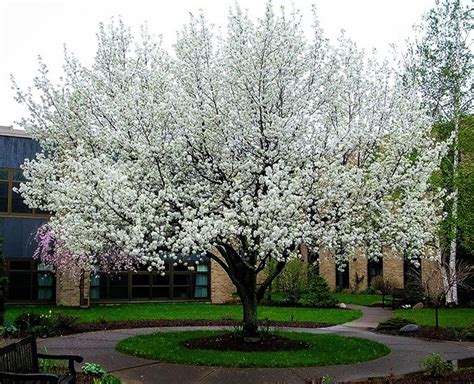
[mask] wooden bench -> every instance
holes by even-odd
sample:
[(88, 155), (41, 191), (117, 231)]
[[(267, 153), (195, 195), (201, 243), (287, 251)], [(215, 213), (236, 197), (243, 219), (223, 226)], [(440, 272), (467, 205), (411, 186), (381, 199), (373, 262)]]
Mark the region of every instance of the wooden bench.
[[(30, 336), (0, 349), (0, 384), (26, 384), (75, 383), (76, 379), (76, 373), (74, 365), (75, 361), (79, 363), (83, 361), (83, 357), (76, 355), (54, 355), (38, 353), (37, 350), (36, 340), (34, 336)], [(61, 375), (48, 374), (39, 372), (39, 359), (64, 360), (68, 360), (68, 366), (69, 374)]]

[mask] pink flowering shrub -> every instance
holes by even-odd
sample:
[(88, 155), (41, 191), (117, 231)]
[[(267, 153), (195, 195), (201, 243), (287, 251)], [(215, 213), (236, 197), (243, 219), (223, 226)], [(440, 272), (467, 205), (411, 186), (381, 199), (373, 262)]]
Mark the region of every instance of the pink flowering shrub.
[(86, 271), (93, 272), (97, 269), (103, 271), (112, 271), (132, 269), (139, 263), (139, 258), (126, 255), (117, 248), (110, 249), (103, 252), (92, 255), (76, 255), (68, 251), (63, 240), (61, 239), (60, 234), (54, 231), (47, 223), (39, 227), (35, 235), (35, 239), (38, 243), (33, 257), (45, 264), (54, 266), (55, 269), (74, 275), (81, 271)]

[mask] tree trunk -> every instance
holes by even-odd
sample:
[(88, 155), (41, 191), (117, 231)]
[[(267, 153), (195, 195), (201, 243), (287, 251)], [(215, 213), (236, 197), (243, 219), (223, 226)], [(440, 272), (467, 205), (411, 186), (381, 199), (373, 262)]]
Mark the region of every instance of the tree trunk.
[(453, 148), (453, 191), (452, 214), (452, 222), (451, 235), (449, 259), (449, 279), (451, 280), (449, 289), (447, 293), (447, 304), (458, 304), (457, 289), (456, 262), (457, 260), (457, 240), (458, 230), (457, 226), (458, 208), (458, 195), (459, 193), (457, 184), (458, 180), (459, 150), (459, 117), (455, 116), (455, 122)]
[(251, 289), (249, 286), (248, 288), (244, 293), (240, 295), (243, 309), (243, 331), (244, 337), (258, 337), (258, 332), (257, 309), (258, 303), (256, 295), (256, 291)]
[(239, 296), (241, 300), (243, 312), (243, 333), (244, 337), (258, 337), (257, 307), (259, 302), (264, 298), (264, 294), (273, 281), (284, 268), (286, 261), (279, 261), (274, 271), (268, 274), (264, 280), (257, 286), (257, 275), (264, 269), (264, 265), (258, 268), (253, 266), (257, 264), (257, 257), (250, 254), (245, 258), (236, 251), (231, 244), (219, 244), (217, 248), (223, 259), (223, 260), (211, 252), (207, 253), (209, 257), (217, 262), (226, 272), (236, 287)]

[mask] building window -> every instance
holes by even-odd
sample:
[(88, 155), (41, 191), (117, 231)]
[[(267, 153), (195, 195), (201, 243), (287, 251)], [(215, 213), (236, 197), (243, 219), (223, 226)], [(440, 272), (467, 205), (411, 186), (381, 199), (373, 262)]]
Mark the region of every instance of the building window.
[(383, 263), (382, 259), (378, 259), (380, 260), (369, 260), (368, 263), (368, 285), (370, 286), (371, 283), (376, 276), (383, 276)]
[(194, 297), (197, 298), (207, 298), (208, 296), (208, 269), (209, 269), (207, 264), (201, 264), (197, 265), (197, 270), (195, 284), (195, 290)]
[(310, 248), (308, 248), (308, 257), (307, 255), (308, 262), (314, 273), (318, 275), (320, 274), (320, 261), (319, 252)]
[(8, 297), (9, 302), (55, 302), (55, 278), (54, 273), (51, 267), (37, 262), (33, 260), (29, 259), (24, 260), (20, 259), (16, 260), (12, 259), (7, 261), (7, 270), (9, 282)]
[(9, 199), (8, 200), (9, 193), (9, 177), (8, 173), (9, 172), (4, 169), (0, 169), (0, 212), (8, 212), (8, 209), (9, 205), (8, 203)]
[(31, 209), (24, 203), (23, 199), (19, 193), (14, 191), (14, 188), (19, 188), (21, 183), (26, 180), (21, 169), (0, 168), (0, 215), (25, 216), (33, 216), (31, 215), (48, 217), (48, 213), (38, 209)]
[(421, 264), (419, 260), (414, 263), (407, 259), (404, 259), (404, 285), (406, 288), (407, 284), (415, 284), (419, 282), (421, 277)]
[(338, 265), (336, 263), (336, 287), (339, 289), (348, 289), (349, 287), (349, 266), (347, 265), (345, 266), (343, 271), (340, 270)]
[(208, 261), (196, 266), (195, 270), (191, 271), (181, 263), (175, 266), (171, 263), (167, 263), (165, 270), (159, 272), (155, 271), (149, 272), (145, 266), (141, 267), (136, 271), (104, 273), (106, 272), (100, 272), (91, 277), (90, 292), (90, 298), (94, 301), (132, 301), (155, 300), (204, 300), (209, 298), (209, 266)]

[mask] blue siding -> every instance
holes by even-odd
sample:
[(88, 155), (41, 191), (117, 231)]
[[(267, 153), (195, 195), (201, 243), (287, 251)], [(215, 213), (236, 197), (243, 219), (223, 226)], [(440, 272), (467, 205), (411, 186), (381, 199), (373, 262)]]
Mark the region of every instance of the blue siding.
[(46, 219), (28, 218), (20, 218), (0, 217), (0, 235), (4, 240), (4, 253), (6, 258), (31, 258), (36, 248), (36, 244), (34, 237), (36, 230), (40, 225), (46, 222)]
[(0, 168), (19, 168), (27, 158), (31, 159), (35, 157), (36, 153), (40, 151), (40, 147), (38, 143), (32, 139), (19, 137), (1, 136), (0, 134)]
[[(10, 258), (31, 258), (36, 247), (36, 243), (34, 240), (34, 234), (37, 228), (47, 220), (40, 218), (28, 218), (0, 217), (0, 236), (4, 242), (4, 249), (5, 257)], [(38, 143), (33, 140), (28, 138), (4, 136), (0, 136), (0, 168), (19, 168), (27, 158), (31, 159), (35, 157), (36, 153), (40, 151), (40, 147)]]

